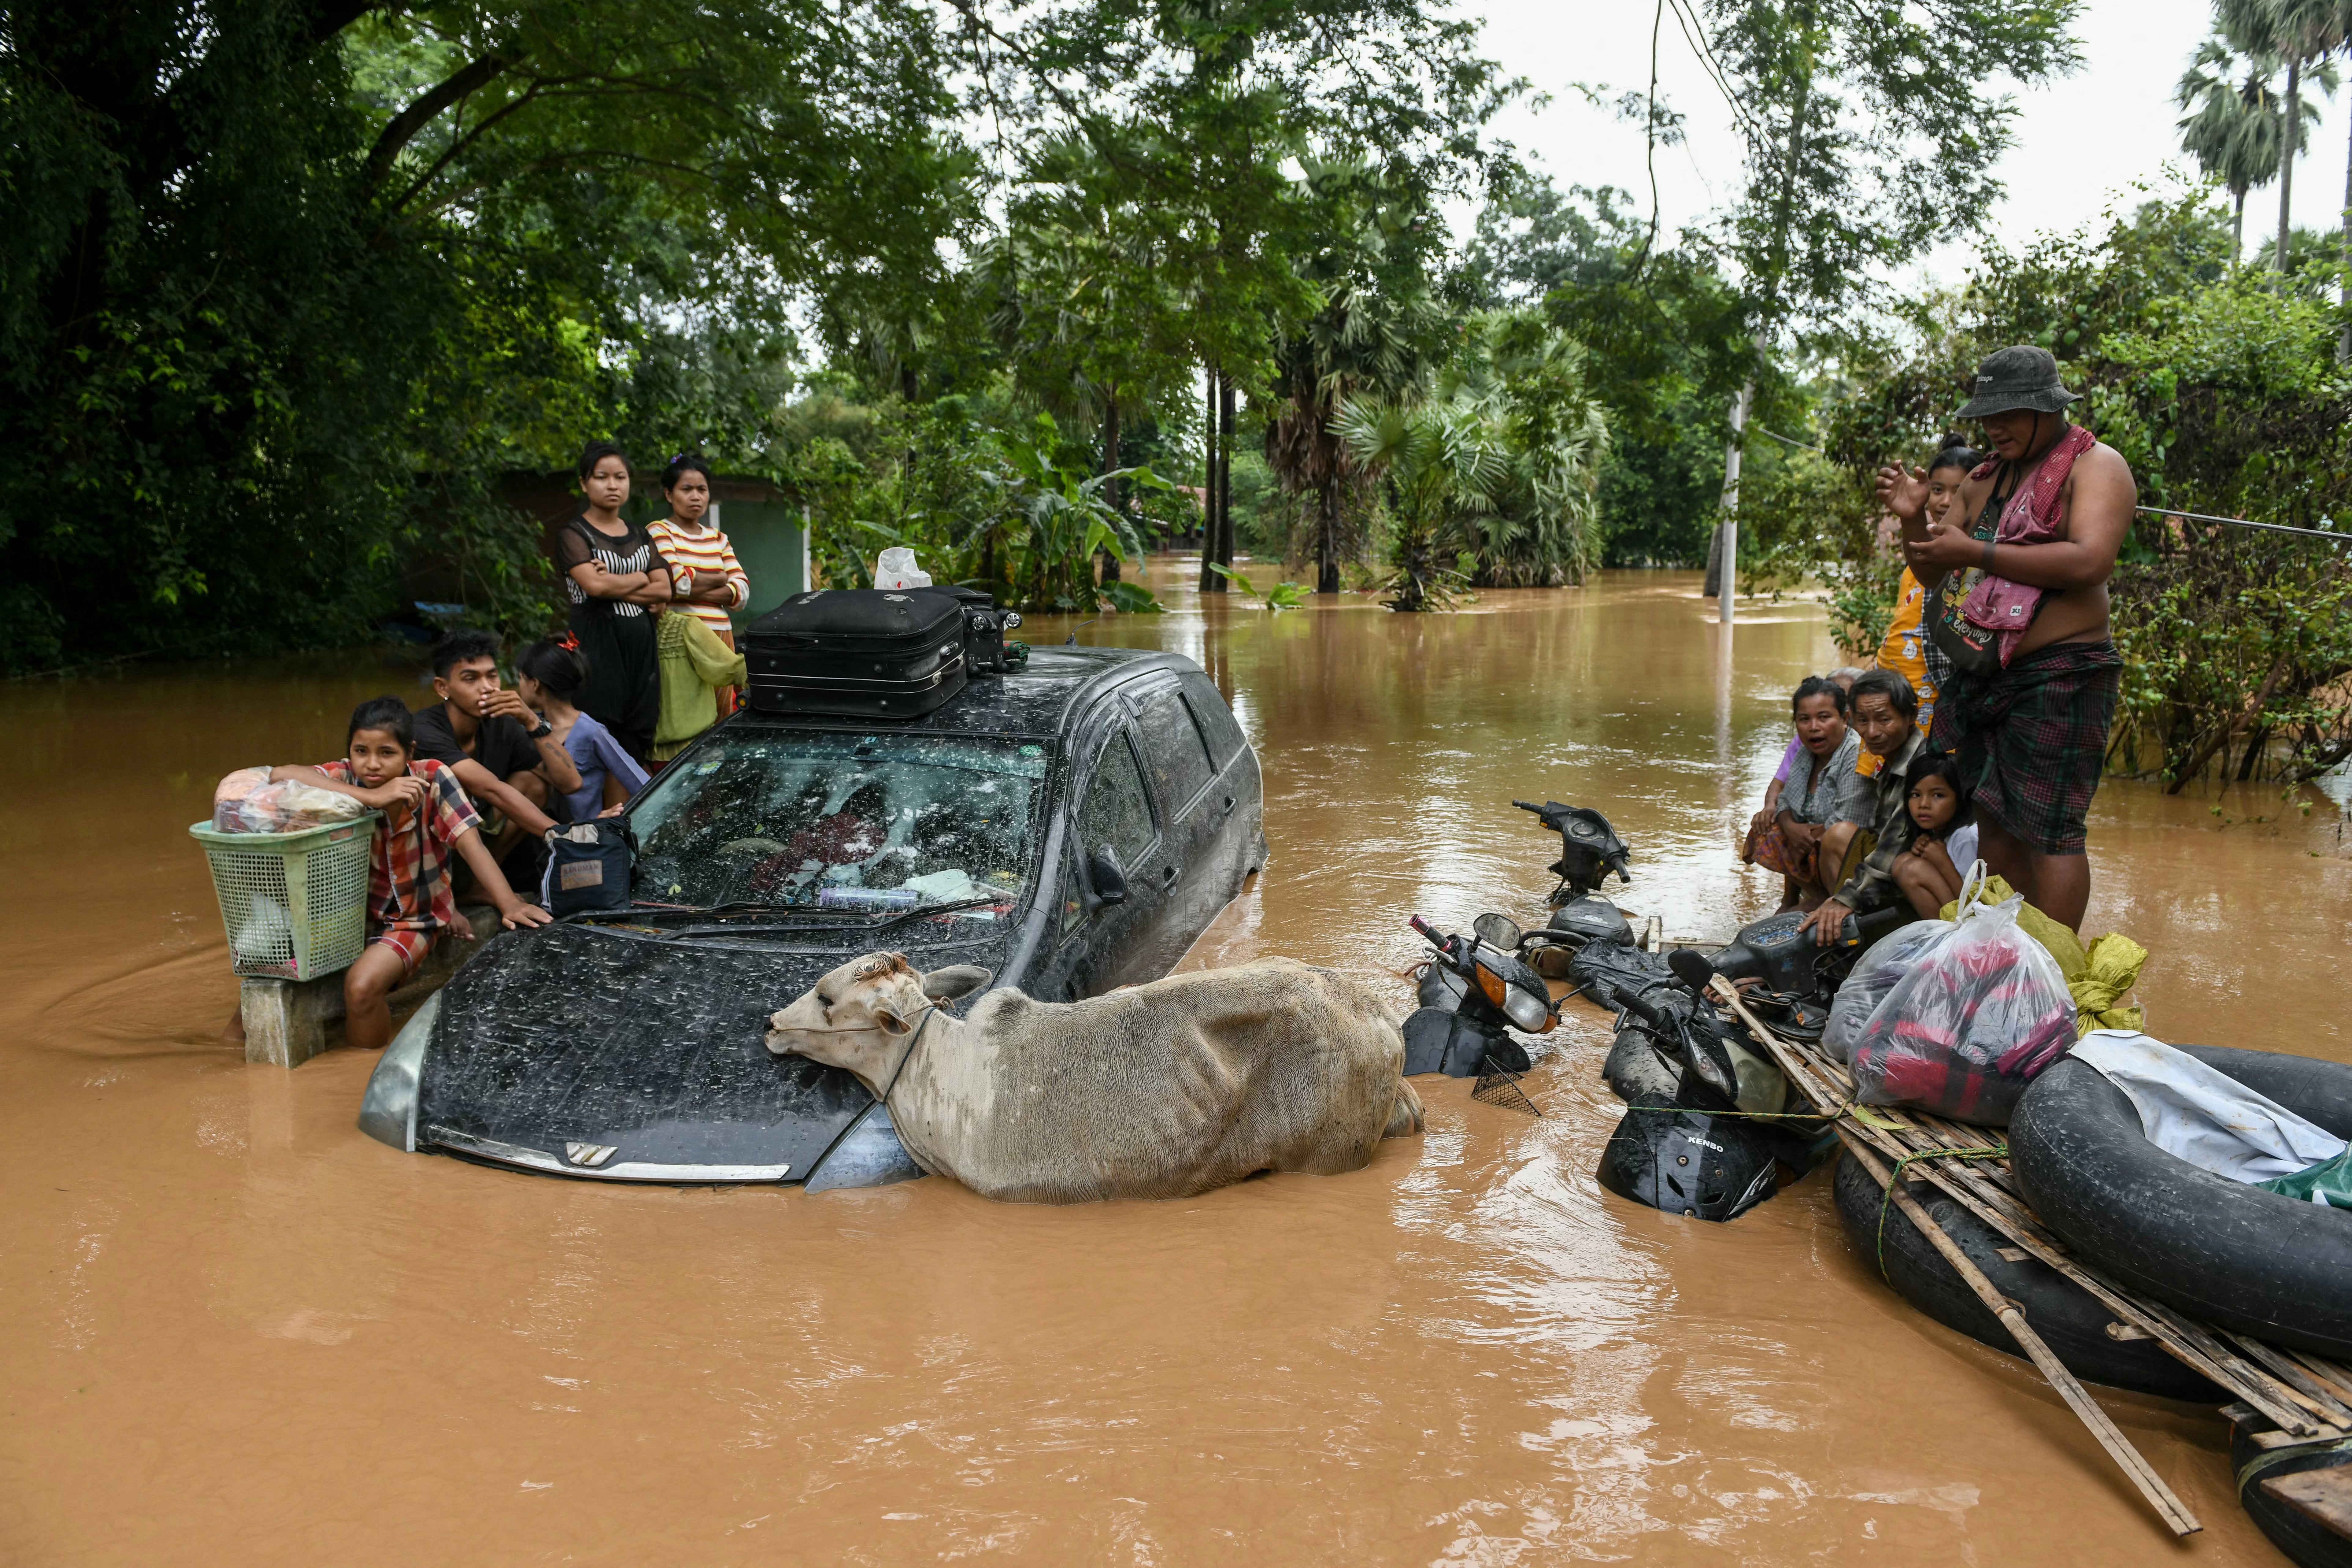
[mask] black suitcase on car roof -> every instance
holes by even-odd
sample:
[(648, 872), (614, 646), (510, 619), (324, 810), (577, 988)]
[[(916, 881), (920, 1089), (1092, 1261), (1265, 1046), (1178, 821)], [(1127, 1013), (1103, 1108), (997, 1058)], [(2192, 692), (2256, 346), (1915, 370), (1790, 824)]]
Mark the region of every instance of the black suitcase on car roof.
[(745, 637), (750, 703), (757, 711), (887, 719), (911, 719), (935, 710), (962, 689), (968, 678), (966, 610), (959, 597), (941, 589), (822, 589), (795, 595), (751, 624)]

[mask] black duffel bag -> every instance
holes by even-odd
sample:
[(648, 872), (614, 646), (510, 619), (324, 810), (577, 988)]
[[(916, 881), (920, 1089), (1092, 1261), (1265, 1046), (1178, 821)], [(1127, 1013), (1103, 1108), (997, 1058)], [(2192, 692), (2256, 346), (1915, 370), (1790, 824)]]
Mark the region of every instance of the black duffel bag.
[(744, 641), (751, 706), (762, 712), (887, 719), (913, 718), (933, 711), (961, 690), (968, 678), (966, 608), (956, 594), (938, 588), (816, 590), (796, 595), (750, 625)]

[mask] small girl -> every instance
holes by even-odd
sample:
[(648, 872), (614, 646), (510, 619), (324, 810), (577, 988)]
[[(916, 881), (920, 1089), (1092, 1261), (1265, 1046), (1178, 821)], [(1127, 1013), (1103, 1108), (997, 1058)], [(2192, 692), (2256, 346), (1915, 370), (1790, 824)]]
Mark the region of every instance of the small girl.
[(1975, 858), (1969, 805), (1960, 784), (1958, 762), (1948, 754), (1922, 752), (1913, 764), (1906, 804), (1914, 832), (1909, 848), (1893, 863), (1893, 876), (1916, 914), (1932, 919), (1959, 895), (1967, 864), (1954, 852), (1957, 848), (1971, 861)]
[(581, 775), (581, 787), (564, 795), (565, 809), (557, 816), (562, 821), (584, 822), (618, 809), (646, 785), (649, 775), (599, 721), (575, 706), (575, 699), (589, 679), (589, 664), (568, 636), (563, 640), (543, 639), (524, 649), (515, 661), (519, 696), (551, 725), (551, 737), (564, 747)]

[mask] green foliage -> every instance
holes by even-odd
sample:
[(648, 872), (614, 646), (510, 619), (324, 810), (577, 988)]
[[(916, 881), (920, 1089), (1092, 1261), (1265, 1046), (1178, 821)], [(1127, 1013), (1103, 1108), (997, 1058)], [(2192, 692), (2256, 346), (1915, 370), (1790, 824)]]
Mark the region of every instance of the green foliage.
[(1723, 239), (1748, 282), (1754, 330), (1767, 336), (1789, 322), (1801, 331), (1840, 327), (1848, 305), (1870, 293), (1884, 269), (1909, 261), (1957, 223), (1975, 225), (2000, 188), (1992, 172), (2013, 138), (2014, 84), (2039, 85), (2079, 63), (2071, 32), (2081, 0), (1967, 0), (1922, 7), (1888, 0), (1834, 5), (1820, 0), (1706, 0), (1713, 60), (1728, 86), (1747, 146), (1747, 184)]
[(870, 586), (873, 559), (886, 547), (908, 546), (935, 581), (958, 583), (992, 592), (1002, 604), (1027, 610), (1155, 611), (1158, 604), (1139, 584), (1095, 583), (1096, 552), (1108, 550), (1129, 563), (1139, 561), (1144, 546), (1130, 514), (1108, 503), (1104, 491), (1114, 481), (1149, 494), (1169, 488), (1147, 468), (1093, 474), (1091, 456), (1066, 445), (1051, 417), (1039, 415), (1024, 427), (995, 428), (987, 421), (1004, 410), (953, 395), (912, 411), (898, 406), (866, 410), (872, 423), (862, 427), (844, 417), (840, 404), (809, 414), (803, 427), (850, 428), (863, 439), (863, 453), (837, 433), (812, 435), (782, 465), (782, 483), (812, 516), (812, 556), (821, 582), (833, 586)]
[(1303, 607), (1306, 602), (1306, 593), (1297, 583), (1286, 581), (1263, 590), (1257, 587), (1249, 576), (1233, 568), (1213, 562), (1207, 563), (1208, 570), (1234, 583), (1244, 594), (1263, 598), (1265, 608), (1270, 612), (1278, 612), (1285, 609)]

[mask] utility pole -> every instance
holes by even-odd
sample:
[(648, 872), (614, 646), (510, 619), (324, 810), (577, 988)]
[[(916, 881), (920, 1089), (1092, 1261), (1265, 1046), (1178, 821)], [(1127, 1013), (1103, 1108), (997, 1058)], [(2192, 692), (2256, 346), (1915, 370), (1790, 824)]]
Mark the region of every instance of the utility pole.
[(1208, 367), (1206, 378), (1202, 553), (1199, 591), (1203, 594), (1223, 594), (1226, 590), (1226, 580), (1210, 568), (1218, 559), (1218, 542), (1220, 534), (1219, 495), (1219, 386), (1221, 378), (1214, 366)]
[(1755, 388), (1752, 376), (1744, 383), (1733, 406), (1725, 460), (1726, 478), (1721, 500), (1723, 514), (1719, 528), (1720, 550), (1720, 574), (1717, 600), (1719, 623), (1728, 628), (1735, 621), (1738, 533), (1737, 511), (1745, 427), (1748, 417)]
[(1234, 560), (1235, 543), (1231, 513), (1231, 457), (1235, 433), (1236, 385), (1221, 369), (1217, 377), (1221, 432), (1217, 474), (1219, 534), (1218, 539), (1218, 563), (1229, 569)]

